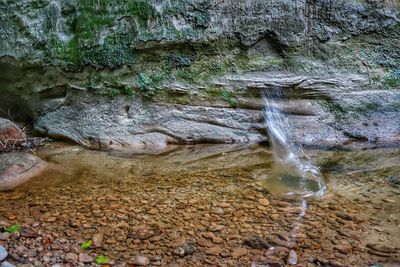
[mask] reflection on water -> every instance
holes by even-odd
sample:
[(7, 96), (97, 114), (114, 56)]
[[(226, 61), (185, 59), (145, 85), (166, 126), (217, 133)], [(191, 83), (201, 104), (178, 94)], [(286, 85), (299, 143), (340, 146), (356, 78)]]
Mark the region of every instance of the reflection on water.
[[(269, 148), (257, 145), (207, 145), (170, 147), (168, 151), (158, 154), (95, 151), (60, 143), (54, 143), (37, 154), (53, 164), (52, 169), (11, 191), (0, 194), (0, 221), (14, 218), (25, 227), (33, 221), (43, 222), (40, 231), (51, 236), (55, 232), (58, 240), (69, 240), (70, 244), (80, 244), (99, 231), (103, 232), (107, 241), (102, 248), (93, 249), (94, 253), (107, 255), (119, 262), (127, 262), (129, 258), (139, 254), (149, 256), (156, 255), (162, 258), (162, 264), (174, 263), (183, 266), (226, 265), (230, 266), (273, 263), (286, 264), (289, 250), (296, 251), (301, 266), (357, 266), (369, 266), (376, 262), (400, 263), (400, 239), (398, 238), (400, 219), (398, 204), (400, 200), (400, 187), (396, 184), (400, 177), (400, 148), (381, 148), (361, 150), (324, 151), (320, 150), (305, 150), (306, 155), (318, 164), (327, 180), (327, 192), (319, 199), (307, 199), (307, 204), (300, 199), (278, 197), (283, 192), (293, 191), (299, 187), (317, 190), (319, 186), (311, 181), (305, 185), (295, 177), (284, 177), (274, 186), (269, 186), (267, 191), (259, 184), (263, 182), (262, 176), (273, 172), (273, 155)], [(162, 226), (163, 231), (157, 231), (158, 236), (143, 240), (132, 238), (132, 231), (138, 227), (154, 227), (154, 223)], [(171, 253), (181, 242), (195, 244), (196, 252), (191, 256), (180, 257)], [(10, 246), (19, 247), (21, 240), (15, 240)], [(243, 255), (238, 258), (235, 254), (240, 247)]]

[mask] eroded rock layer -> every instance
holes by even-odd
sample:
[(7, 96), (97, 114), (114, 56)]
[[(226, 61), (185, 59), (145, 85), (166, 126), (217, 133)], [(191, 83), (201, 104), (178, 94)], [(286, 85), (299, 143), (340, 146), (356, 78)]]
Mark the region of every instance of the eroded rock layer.
[(280, 106), (287, 113), (294, 127), (294, 139), (305, 144), (339, 144), (351, 139), (392, 142), (399, 140), (400, 96), (400, 25), (400, 4), (397, 0), (374, 1), (287, 0), (265, 1), (212, 0), (176, 1), (51, 0), (27, 1), (4, 1), (0, 8), (0, 69), (2, 73), (0, 80), (0, 114), (4, 116), (10, 110), (20, 118), (33, 119), (36, 129), (47, 135), (73, 140), (81, 144), (96, 148), (145, 147), (162, 147), (169, 143), (190, 143), (209, 142), (218, 143), (259, 141), (267, 138), (263, 124), (260, 91), (276, 86), (284, 88), (287, 96)]

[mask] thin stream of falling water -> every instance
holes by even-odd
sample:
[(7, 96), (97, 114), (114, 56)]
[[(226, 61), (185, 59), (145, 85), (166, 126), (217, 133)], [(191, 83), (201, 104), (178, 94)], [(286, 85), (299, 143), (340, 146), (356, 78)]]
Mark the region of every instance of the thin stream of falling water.
[(284, 98), (282, 89), (278, 87), (272, 87), (271, 89), (262, 91), (265, 109), (264, 112), (265, 124), (269, 134), (269, 138), (272, 145), (274, 160), (274, 165), (271, 173), (265, 176), (262, 184), (271, 194), (282, 195), (295, 195), (304, 197), (313, 196), (322, 196), (326, 190), (325, 182), (320, 171), (304, 153), (300, 145), (295, 143), (292, 133), (292, 129), (287, 116), (280, 110), (279, 105)]
[(296, 220), (295, 224), (292, 230), (289, 235), (291, 247), (295, 245), (297, 237), (297, 233), (299, 232), (302, 222), (307, 210), (307, 203), (305, 199), (302, 199), (301, 204), (301, 211), (299, 215)]
[(326, 190), (326, 186), (322, 175), (320, 171), (304, 153), (301, 147), (293, 141), (292, 130), (288, 117), (280, 110), (279, 105), (284, 98), (282, 89), (278, 87), (274, 87), (269, 90), (264, 90), (262, 93), (265, 108), (264, 112), (265, 124), (269, 134), (270, 141), (272, 145), (274, 160), (273, 172), (266, 176), (263, 182), (263, 186), (272, 194), (290, 196), (301, 196), (301, 211), (296, 220), (294, 226), (289, 234), (290, 247), (294, 247), (299, 232), (307, 209), (306, 197), (315, 196), (322, 196)]

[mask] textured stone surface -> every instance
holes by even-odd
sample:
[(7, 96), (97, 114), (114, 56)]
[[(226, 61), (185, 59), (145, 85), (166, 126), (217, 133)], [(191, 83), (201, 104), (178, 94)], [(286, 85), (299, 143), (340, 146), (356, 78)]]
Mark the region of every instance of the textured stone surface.
[(268, 1), (255, 0), (139, 1), (77, 1), (73, 0), (5, 1), (0, 7), (0, 70), (3, 74), (0, 80), (0, 112), (10, 109), (20, 117), (33, 119), (38, 130), (53, 137), (66, 138), (87, 146), (99, 148), (142, 147), (162, 147), (168, 143), (216, 142), (220, 143), (258, 141), (266, 138), (262, 117), (260, 91), (275, 86), (284, 87), (290, 94), (281, 106), (289, 115), (294, 127), (296, 141), (308, 144), (337, 144), (350, 139), (388, 141), (399, 140), (400, 36), (400, 2), (391, 0), (377, 1), (286, 0)]
[(34, 155), (22, 153), (0, 153), (0, 191), (9, 190), (37, 175), (44, 170), (47, 165), (46, 163)]
[(0, 11), (2, 15), (0, 55), (35, 61), (45, 61), (58, 64), (58, 60), (68, 63), (91, 64), (101, 67), (117, 67), (126, 63), (134, 63), (139, 50), (158, 48), (164, 48), (171, 45), (200, 44), (220, 39), (235, 39), (242, 45), (249, 47), (264, 39), (269, 43), (278, 47), (279, 51), (305, 44), (308, 40), (328, 41), (379, 30), (397, 24), (399, 19), (398, 1), (353, 1), (343, 0), (339, 1), (321, 0), (316, 1), (302, 0), (285, 0), (273, 1), (253, 0), (247, 1), (231, 0), (163, 1), (159, 0), (143, 1), (75, 1), (47, 0), (31, 1), (4, 1)]
[(400, 140), (400, 118), (399, 114), (400, 92), (396, 90), (385, 91), (381, 90), (374, 91), (359, 88), (368, 88), (368, 77), (364, 75), (348, 75), (325, 77), (311, 77), (282, 73), (255, 73), (246, 75), (228, 76), (216, 81), (217, 85), (239, 93), (244, 92), (243, 97), (237, 97), (237, 109), (227, 106), (205, 105), (182, 105), (157, 103), (150, 101), (95, 98), (91, 95), (77, 91), (71, 92), (64, 100), (60, 107), (50, 112), (44, 112), (35, 125), (37, 130), (52, 137), (63, 137), (93, 148), (163, 148), (169, 143), (213, 143), (258, 142), (266, 139), (262, 108), (263, 104), (259, 95), (261, 90), (274, 86), (282, 87), (286, 91), (288, 99), (284, 99), (280, 106), (289, 116), (293, 129), (293, 138), (300, 143), (305, 144), (331, 145), (340, 144), (351, 139), (357, 139), (375, 141), (393, 141)]
[(15, 124), (9, 120), (1, 118), (0, 119), (0, 151), (6, 150), (9, 147), (13, 145), (19, 145), (24, 142), (26, 141), (26, 136), (24, 132)]

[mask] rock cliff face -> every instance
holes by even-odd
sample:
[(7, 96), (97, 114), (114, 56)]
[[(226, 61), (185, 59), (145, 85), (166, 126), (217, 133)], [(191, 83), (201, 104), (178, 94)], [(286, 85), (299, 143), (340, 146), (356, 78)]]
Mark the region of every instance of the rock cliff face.
[(300, 142), (310, 144), (336, 144), (351, 139), (395, 141), (400, 139), (400, 2), (396, 0), (339, 1), (327, 0), (201, 0), (191, 1), (181, 0), (161, 1), (69, 0), (11, 1), (3, 0), (0, 9), (0, 72), (1, 112), (11, 109), (22, 118), (31, 117), (37, 130), (50, 136), (66, 138), (91, 147), (134, 147), (163, 146), (167, 143), (224, 142), (260, 141), (266, 138), (262, 115), (260, 91), (278, 85), (287, 91), (287, 97), (281, 106), (288, 114), (295, 127), (295, 138)]

